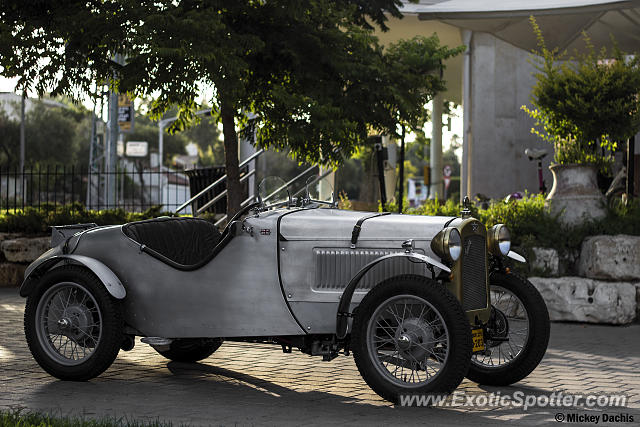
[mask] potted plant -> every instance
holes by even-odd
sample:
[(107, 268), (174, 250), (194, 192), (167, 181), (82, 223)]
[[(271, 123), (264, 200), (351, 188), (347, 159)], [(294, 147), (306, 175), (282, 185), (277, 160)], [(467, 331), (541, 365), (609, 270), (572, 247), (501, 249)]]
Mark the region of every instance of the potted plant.
[(602, 218), (606, 213), (603, 196), (597, 185), (597, 172), (609, 173), (613, 160), (611, 153), (615, 150), (618, 142), (623, 142), (637, 133), (640, 125), (640, 57), (625, 55), (612, 39), (613, 48), (597, 50), (584, 32), (585, 53), (577, 53), (566, 59), (566, 52), (559, 53), (557, 49), (549, 50), (546, 46), (540, 28), (532, 16), (531, 22), (538, 40), (538, 49), (536, 58), (536, 82), (531, 95), (532, 108), (521, 107), (536, 122), (532, 132), (554, 145), (554, 161), (550, 167), (554, 180), (552, 189), (547, 198), (552, 211), (560, 213), (561, 220), (567, 224), (574, 225), (586, 219)]

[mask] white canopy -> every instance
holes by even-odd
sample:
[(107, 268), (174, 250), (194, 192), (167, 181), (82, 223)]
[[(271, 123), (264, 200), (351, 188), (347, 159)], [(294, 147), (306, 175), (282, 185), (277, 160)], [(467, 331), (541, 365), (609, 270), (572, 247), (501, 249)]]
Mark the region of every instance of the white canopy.
[(493, 1), (471, 0), (434, 0), (428, 1), (422, 0), (418, 3), (405, 3), (402, 9), (403, 14), (415, 14), (422, 21), (436, 20), (461, 28), (489, 33), (527, 51), (536, 48), (537, 42), (529, 21), (529, 16), (534, 16), (541, 28), (548, 47), (573, 52), (574, 49), (583, 50), (585, 46), (581, 36), (583, 30), (587, 33), (596, 47), (611, 46), (611, 34), (622, 49), (627, 52), (640, 51), (640, 0), (541, 0), (537, 1), (509, 0)]

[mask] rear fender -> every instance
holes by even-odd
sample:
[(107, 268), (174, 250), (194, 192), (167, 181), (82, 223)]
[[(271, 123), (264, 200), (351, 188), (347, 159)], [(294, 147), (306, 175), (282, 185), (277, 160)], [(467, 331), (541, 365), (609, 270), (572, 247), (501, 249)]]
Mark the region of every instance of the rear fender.
[(119, 279), (105, 264), (93, 258), (80, 255), (66, 254), (64, 255), (55, 255), (41, 260), (38, 264), (30, 266), (25, 273), (25, 278), (20, 289), (20, 295), (25, 298), (34, 290), (39, 278), (58, 264), (72, 264), (81, 265), (87, 268), (94, 273), (103, 284), (110, 295), (117, 299), (124, 299), (126, 295), (126, 291)]
[(430, 267), (436, 267), (448, 272), (452, 272), (449, 268), (443, 264), (427, 256), (413, 252), (399, 252), (383, 256), (372, 261), (366, 265), (352, 278), (342, 294), (338, 308), (336, 330), (337, 337), (342, 340), (346, 337), (348, 330), (348, 317), (352, 317), (349, 311), (353, 296), (358, 284), (366, 273), (379, 263), (392, 258), (403, 257), (415, 262), (423, 263)]

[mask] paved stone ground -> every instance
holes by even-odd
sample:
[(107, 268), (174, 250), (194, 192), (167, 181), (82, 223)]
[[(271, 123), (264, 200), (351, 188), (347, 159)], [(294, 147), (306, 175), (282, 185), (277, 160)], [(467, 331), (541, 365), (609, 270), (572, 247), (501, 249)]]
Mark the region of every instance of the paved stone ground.
[[(13, 289), (0, 289), (0, 409), (23, 408), (57, 414), (167, 421), (177, 425), (322, 425), (338, 423), (349, 425), (429, 424), (442, 425), (495, 425), (506, 421), (522, 425), (552, 424), (556, 413), (603, 414), (602, 410), (537, 408), (526, 410), (505, 406), (477, 408), (466, 407), (446, 408), (410, 408), (394, 407), (374, 394), (360, 377), (352, 357), (340, 357), (329, 363), (300, 353), (284, 354), (276, 346), (225, 343), (212, 357), (199, 364), (169, 363), (147, 346), (138, 342), (133, 352), (121, 352), (115, 364), (97, 379), (83, 383), (61, 382), (44, 373), (31, 357), (23, 337), (22, 321), (24, 302)], [(553, 324), (551, 342), (543, 362), (528, 378), (512, 387), (479, 387), (474, 383), (465, 380), (458, 390), (468, 393), (498, 392), (504, 395), (518, 391), (538, 395), (558, 390), (580, 393), (629, 393), (628, 408), (604, 409), (607, 414), (631, 414), (636, 422), (606, 425), (631, 425), (640, 423), (640, 325), (625, 327), (590, 326), (579, 324)]]

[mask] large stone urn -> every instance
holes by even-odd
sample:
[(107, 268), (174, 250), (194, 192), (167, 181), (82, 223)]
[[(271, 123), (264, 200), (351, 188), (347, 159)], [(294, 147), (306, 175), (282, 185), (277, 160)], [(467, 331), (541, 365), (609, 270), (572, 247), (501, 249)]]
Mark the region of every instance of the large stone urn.
[(563, 224), (574, 226), (588, 220), (603, 218), (606, 214), (605, 198), (597, 186), (597, 168), (591, 165), (577, 164), (555, 164), (550, 166), (553, 177), (553, 186), (546, 199), (552, 213), (560, 213), (559, 219)]

